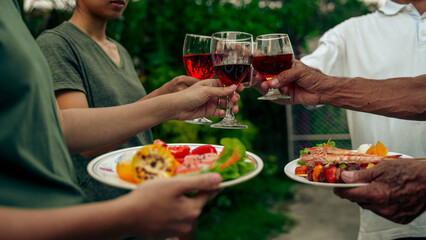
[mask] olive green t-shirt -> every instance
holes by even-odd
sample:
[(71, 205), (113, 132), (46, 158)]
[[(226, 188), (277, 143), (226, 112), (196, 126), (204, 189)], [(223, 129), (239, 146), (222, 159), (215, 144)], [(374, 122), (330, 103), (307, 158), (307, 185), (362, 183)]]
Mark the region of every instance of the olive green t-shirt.
[[(85, 94), (90, 108), (116, 106), (131, 103), (138, 100), (146, 95), (145, 89), (139, 80), (130, 56), (124, 47), (116, 41), (109, 39), (117, 46), (120, 57), (120, 66), (117, 66), (101, 47), (90, 37), (70, 22), (65, 21), (57, 27), (46, 31), (37, 38), (37, 42), (49, 62), (53, 77), (54, 90), (71, 90), (80, 91)], [(78, 183), (91, 201), (97, 201), (111, 199), (126, 193), (127, 191), (111, 187), (96, 181), (88, 175), (86, 168), (91, 159), (85, 158), (78, 154), (71, 156), (77, 172)], [(152, 143), (152, 135), (150, 129), (137, 135), (121, 146), (117, 149), (123, 148), (144, 145)], [(139, 119), (143, 122), (143, 116)]]
[(75, 175), (70, 156), (58, 120), (50, 70), (45, 58), (22, 20), (18, 5), (15, 0), (1, 0), (0, 5), (0, 157), (0, 205), (7, 206), (30, 208), (49, 208), (74, 205), (85, 202), (83, 194), (75, 182)]

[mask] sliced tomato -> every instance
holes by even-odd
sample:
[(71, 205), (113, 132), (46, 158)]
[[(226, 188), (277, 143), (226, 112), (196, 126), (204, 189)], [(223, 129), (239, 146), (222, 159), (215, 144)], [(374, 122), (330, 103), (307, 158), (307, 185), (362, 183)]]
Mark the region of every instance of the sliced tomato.
[(336, 172), (337, 170), (336, 166), (330, 166), (332, 167), (324, 168), (324, 172), (327, 180), (329, 183), (335, 183), (336, 181)]
[(176, 158), (175, 156), (176, 161), (177, 161), (182, 164), (183, 163), (185, 158)]
[(160, 145), (164, 147), (167, 147), (167, 144), (163, 141), (159, 139), (155, 139), (157, 140), (153, 140), (155, 141), (152, 143)]
[(217, 153), (216, 147), (215, 149), (213, 146), (209, 145), (203, 145), (201, 146), (200, 146), (196, 148), (191, 151), (191, 154), (198, 154), (213, 153)]
[(301, 165), (303, 166), (296, 167), (295, 172), (296, 175), (301, 174), (306, 174), (308, 167), (305, 165)]
[(166, 148), (172, 153), (172, 155), (176, 158), (174, 159), (178, 159), (183, 158), (190, 153), (190, 147), (186, 145), (182, 145), (184, 146), (170, 146)]

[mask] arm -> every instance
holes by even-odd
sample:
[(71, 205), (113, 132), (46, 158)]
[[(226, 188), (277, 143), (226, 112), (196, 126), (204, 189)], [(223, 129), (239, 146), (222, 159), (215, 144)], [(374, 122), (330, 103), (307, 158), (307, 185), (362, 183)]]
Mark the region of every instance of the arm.
[[(98, 148), (124, 140), (138, 133), (167, 120), (183, 120), (206, 116), (223, 116), (226, 111), (217, 108), (217, 98), (233, 94), (238, 86), (222, 87), (217, 79), (201, 81), (191, 87), (179, 92), (163, 95), (153, 98), (121, 106), (104, 108), (90, 108), (58, 109), (58, 115), (67, 144), (72, 153), (76, 153)], [(238, 96), (234, 95), (233, 99), (234, 103), (238, 100)], [(234, 105), (234, 112), (238, 112), (238, 106)]]
[(327, 76), (318, 70), (307, 66), (299, 61), (295, 60), (293, 67), (289, 70), (283, 72), (269, 83), (272, 87), (279, 88), (285, 93), (290, 93), (292, 103), (308, 105), (326, 104), (347, 109), (378, 114), (386, 116), (404, 119), (419, 120), (426, 120), (426, 94), (420, 94), (426, 91), (426, 75), (415, 77), (397, 78), (382, 80), (373, 80), (361, 78), (343, 78)]
[[(60, 90), (55, 92), (58, 105), (60, 109), (79, 108), (89, 108), (86, 96), (85, 94), (79, 91), (69, 90)], [(80, 152), (81, 155), (87, 158), (101, 154), (116, 148), (120, 146), (130, 139), (130, 137), (127, 138), (104, 147), (83, 152)]]
[(356, 202), (362, 207), (370, 210), (388, 219), (397, 223), (407, 224), (425, 211), (426, 207), (426, 162), (411, 160), (391, 160), (383, 162), (368, 170), (344, 172), (342, 174), (343, 180), (348, 183), (363, 182), (370, 182), (368, 186), (353, 188), (335, 188), (335, 194), (343, 198)]
[[(208, 190), (219, 185), (221, 178), (219, 174), (204, 174), (202, 175), (149, 181), (140, 185), (137, 189), (125, 196), (109, 201), (59, 209), (43, 210), (31, 210), (0, 207), (0, 239), (41, 239), (45, 240), (52, 239), (118, 239), (125, 236), (132, 236), (146, 238), (176, 236), (190, 231), (193, 223), (200, 213), (203, 206), (217, 192)], [(199, 191), (195, 197), (187, 197), (184, 193)]]

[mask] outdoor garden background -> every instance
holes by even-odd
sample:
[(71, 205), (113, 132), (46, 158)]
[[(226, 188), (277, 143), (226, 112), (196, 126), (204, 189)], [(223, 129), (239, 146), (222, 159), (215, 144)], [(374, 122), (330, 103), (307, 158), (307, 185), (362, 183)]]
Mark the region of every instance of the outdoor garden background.
[[(226, 239), (257, 240), (268, 239), (283, 232), (289, 232), (296, 221), (286, 207), (293, 201), (294, 191), (291, 181), (284, 175), (283, 168), (288, 161), (296, 158), (300, 149), (332, 138), (339, 147), (350, 149), (350, 143), (344, 110), (327, 106), (310, 112), (302, 106), (283, 107), (268, 101), (257, 101), (259, 93), (252, 89), (246, 89), (241, 93), (240, 111), (236, 116), (239, 121), (249, 126), (247, 130), (223, 130), (176, 121), (165, 122), (153, 128), (154, 138), (158, 138), (170, 143), (198, 143), (219, 144), (219, 140), (224, 137), (237, 137), (247, 146), (248, 150), (258, 155), (264, 160), (265, 166), (260, 175), (254, 179), (242, 184), (224, 189), (219, 195), (208, 203), (198, 221), (197, 239)], [(130, 2), (122, 17), (110, 23), (107, 30), (109, 36), (123, 44), (132, 56), (141, 81), (149, 93), (176, 76), (185, 74), (182, 57), (182, 45), (186, 33), (194, 33), (208, 35), (218, 31), (233, 30), (248, 32), (254, 36), (276, 32), (289, 34), (297, 60), (312, 51), (318, 39), (325, 31), (348, 18), (375, 11), (378, 6), (354, 0), (281, 0), (275, 1), (253, 0), (141, 0)], [(28, 11), (23, 11), (23, 17), (35, 38), (44, 30), (54, 27), (70, 17), (72, 4), (60, 9), (39, 9), (30, 7)], [(216, 123), (220, 118), (209, 118)], [(23, 10), (24, 1), (19, 0)]]

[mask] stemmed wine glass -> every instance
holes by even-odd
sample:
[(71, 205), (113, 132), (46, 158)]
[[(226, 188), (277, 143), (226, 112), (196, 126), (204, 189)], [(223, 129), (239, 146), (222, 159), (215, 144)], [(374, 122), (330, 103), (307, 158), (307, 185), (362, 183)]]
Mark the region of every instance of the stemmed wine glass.
[[(213, 61), (213, 63), (216, 75), (225, 86), (229, 86), (233, 84), (238, 85), (246, 76), (250, 70), (251, 66), (253, 48), (252, 50), (253, 38), (251, 34), (242, 32), (219, 32), (212, 35), (211, 50)], [(224, 118), (218, 123), (212, 125), (210, 126), (215, 128), (238, 129), (242, 129), (249, 127), (240, 123), (236, 120), (232, 110), (233, 105), (229, 97), (227, 97), (226, 114)]]
[[(276, 33), (272, 34), (261, 35), (256, 37), (254, 50), (253, 65), (254, 69), (269, 81), (271, 78), (276, 76), (283, 71), (291, 68), (294, 60), (294, 56), (292, 46), (289, 38), (287, 34)], [(270, 88), (267, 93), (263, 96), (257, 98), (261, 100), (267, 100), (288, 99), (291, 97), (282, 94), (278, 89)]]
[[(186, 34), (183, 47), (183, 60), (186, 71), (188, 75), (200, 79), (198, 80), (210, 79), (215, 75), (210, 52), (211, 38), (210, 36), (199, 35), (195, 34)], [(185, 120), (185, 122), (197, 124), (210, 124), (213, 122), (208, 119), (203, 117), (191, 120)]]

